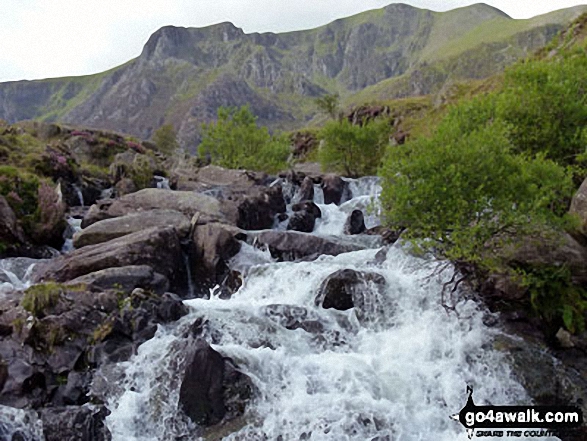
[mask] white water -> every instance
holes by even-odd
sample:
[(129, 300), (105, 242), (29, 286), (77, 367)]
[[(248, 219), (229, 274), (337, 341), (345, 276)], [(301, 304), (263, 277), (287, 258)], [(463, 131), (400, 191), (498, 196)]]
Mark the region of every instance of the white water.
[(73, 235), (78, 232), (82, 229), (81, 227), (82, 219), (77, 219), (72, 217), (68, 217), (67, 220), (68, 226), (65, 231), (64, 234), (65, 241), (60, 252), (64, 253), (68, 253), (74, 250), (73, 241)]
[(76, 192), (77, 198), (78, 196), (78, 201), (80, 206), (83, 207), (85, 206), (84, 201), (83, 194), (80, 187), (76, 185), (73, 186), (73, 187)]
[(35, 411), (28, 411), (0, 405), (0, 441), (15, 439), (26, 441), (36, 441), (43, 440), (42, 429), (42, 423), (37, 417)]
[(25, 258), (9, 258), (0, 260), (0, 275), (4, 275), (3, 279), (9, 279), (5, 282), (0, 281), (0, 300), (5, 294), (19, 290), (24, 290), (31, 286), (31, 278), (32, 272), (36, 264), (42, 260), (38, 260)]
[(169, 179), (162, 176), (155, 175), (154, 177), (158, 189), (163, 189), (170, 190)]
[[(491, 343), (496, 331), (485, 326), (482, 320), (484, 313), (474, 301), (461, 299), (455, 308), (458, 314), (446, 312), (440, 301), (441, 286), (451, 274), (449, 270), (438, 277), (429, 278), (440, 262), (412, 257), (399, 244), (388, 250), (386, 261), (378, 265), (375, 258), (379, 248), (343, 254), (336, 257), (324, 256), (313, 262), (274, 262), (268, 253), (245, 245), (231, 263), (245, 275), (242, 288), (229, 301), (215, 297), (185, 301), (192, 311), (176, 324), (160, 328), (154, 338), (141, 346), (136, 357), (103, 374), (112, 389), (108, 395), (108, 407), (112, 412), (106, 421), (115, 441), (198, 439), (202, 432), (183, 418), (177, 407), (188, 329), (199, 317), (208, 320), (204, 335), (222, 355), (232, 358), (240, 369), (252, 379), (257, 391), (243, 419), (225, 440), (348, 440), (455, 441), (468, 439), (464, 428), (448, 416), (460, 411), (466, 401), (466, 384), (474, 386), (476, 404), (530, 404), (530, 400), (521, 386), (514, 380), (502, 353), (495, 351)], [(313, 303), (324, 278), (341, 268), (375, 272), (384, 276), (388, 286), (381, 295), (374, 289), (365, 319), (359, 321), (355, 311), (324, 310)], [(315, 333), (285, 329), (280, 313), (268, 312), (268, 305), (291, 305), (306, 310), (307, 319), (322, 323), (323, 331)], [(343, 207), (322, 205), (324, 219), (315, 232), (340, 234), (340, 222), (348, 213)], [(353, 188), (356, 199), (371, 196), (360, 188), (378, 189), (376, 184)]]

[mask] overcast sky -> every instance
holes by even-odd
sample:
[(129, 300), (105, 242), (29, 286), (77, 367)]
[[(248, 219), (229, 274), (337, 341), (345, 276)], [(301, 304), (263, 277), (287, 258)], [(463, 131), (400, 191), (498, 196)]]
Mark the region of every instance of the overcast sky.
[[(154, 31), (166, 25), (199, 27), (229, 20), (246, 32), (277, 32), (312, 28), (365, 10), (379, 8), (394, 2), (390, 0), (156, 0), (0, 0), (0, 81), (82, 75), (103, 71), (123, 63), (139, 55), (145, 42)], [(587, 3), (587, 0), (488, 0), (487, 3), (500, 9), (515, 18), (527, 18), (554, 10)], [(410, 5), (439, 11), (443, 11), (479, 2), (462, 0), (406, 0)]]

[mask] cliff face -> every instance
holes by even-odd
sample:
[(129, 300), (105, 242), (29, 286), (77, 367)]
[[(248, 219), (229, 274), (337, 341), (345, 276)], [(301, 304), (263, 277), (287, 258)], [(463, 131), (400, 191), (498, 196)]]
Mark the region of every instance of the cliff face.
[[(339, 92), (345, 98), (357, 93), (367, 97), (379, 97), (383, 89), (386, 97), (415, 95), (436, 92), (448, 80), (486, 77), (542, 46), (585, 8), (574, 8), (527, 20), (513, 20), (499, 10), (480, 4), (443, 13), (438, 13), (401, 4), (393, 4), (380, 10), (370, 11), (311, 30), (279, 34), (263, 33), (246, 34), (230, 23), (222, 23), (204, 28), (163, 27), (152, 35), (138, 58), (108, 72), (84, 77), (0, 84), (0, 117), (10, 122), (32, 118), (73, 123), (121, 131), (147, 139), (163, 123), (174, 123), (183, 144), (189, 147), (196, 145), (200, 124), (214, 119), (218, 106), (249, 104), (261, 123), (275, 129), (301, 126), (316, 112), (311, 100), (325, 93)], [(370, 95), (370, 90), (379, 90), (377, 94)]]

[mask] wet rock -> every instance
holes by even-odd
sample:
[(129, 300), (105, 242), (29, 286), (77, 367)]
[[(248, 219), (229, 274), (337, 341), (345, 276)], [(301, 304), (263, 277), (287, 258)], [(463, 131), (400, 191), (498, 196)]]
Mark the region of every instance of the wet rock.
[(333, 308), (339, 310), (347, 310), (355, 307), (360, 320), (365, 319), (374, 318), (373, 315), (380, 311), (374, 311), (373, 307), (380, 303), (376, 297), (381, 297), (386, 284), (385, 278), (381, 274), (370, 272), (362, 272), (349, 269), (344, 269), (335, 272), (327, 277), (319, 288), (315, 301), (316, 306), (321, 306), (326, 309)]
[[(103, 220), (122, 216), (132, 213), (159, 209), (179, 211), (191, 219), (197, 213), (201, 223), (212, 221), (226, 221), (226, 214), (219, 200), (213, 197), (188, 191), (178, 191), (148, 188), (126, 195), (117, 200), (103, 200), (92, 206), (84, 218), (81, 228), (86, 228), (94, 223)], [(235, 211), (232, 207), (226, 208)]]
[(287, 230), (291, 230), (303, 232), (310, 233), (314, 230), (316, 219), (315, 215), (311, 212), (303, 210), (293, 213), (290, 218), (287, 226)]
[(180, 212), (172, 210), (158, 210), (153, 210), (131, 213), (117, 218), (107, 219), (94, 223), (81, 231), (75, 234), (73, 240), (75, 248), (81, 248), (85, 246), (98, 244), (149, 228), (156, 227), (174, 227), (180, 239), (187, 236), (191, 227), (189, 218)]
[(150, 228), (100, 244), (88, 246), (42, 264), (35, 268), (34, 281), (50, 280), (65, 282), (91, 273), (110, 268), (137, 265), (146, 265), (155, 269), (170, 280), (172, 286), (181, 280), (182, 272), (184, 268), (180, 243), (174, 228)]
[(292, 205), (292, 211), (297, 212), (301, 211), (305, 211), (310, 213), (316, 218), (320, 218), (322, 217), (322, 213), (320, 209), (314, 202), (310, 201), (302, 201), (302, 202)]
[(344, 234), (352, 235), (364, 233), (366, 229), (364, 222), (364, 216), (362, 210), (353, 210), (346, 220), (344, 227)]
[(236, 369), (232, 363), (210, 347), (205, 341), (200, 339), (196, 343), (187, 359), (187, 364), (180, 389), (179, 405), (188, 417), (197, 424), (204, 426), (211, 426), (217, 424), (222, 420), (231, 420), (244, 413), (246, 403), (250, 397), (252, 385), (250, 379)]
[(198, 225), (194, 228), (192, 239), (194, 246), (194, 256), (196, 271), (200, 278), (212, 279), (215, 283), (220, 282), (220, 279), (224, 278), (228, 270), (227, 261), (240, 251), (241, 245), (239, 241), (246, 238), (246, 234), (239, 229), (229, 225), (217, 223), (210, 223), (203, 225)]
[(52, 400), (52, 405), (59, 406), (82, 405), (87, 403), (90, 398), (88, 395), (92, 379), (92, 373), (89, 371), (82, 372), (70, 371), (67, 377), (67, 384), (59, 386)]
[(157, 317), (161, 323), (167, 323), (176, 321), (188, 314), (188, 307), (183, 302), (180, 297), (172, 293), (165, 293), (161, 298), (161, 300), (157, 308)]
[(323, 178), (321, 186), (324, 194), (324, 203), (327, 204), (333, 203), (337, 205), (351, 198), (352, 196), (347, 182), (345, 181), (339, 176), (331, 174), (326, 174)]
[(286, 211), (286, 204), (282, 192), (282, 188), (279, 184), (269, 188), (263, 187), (258, 187), (247, 195), (235, 197), (234, 202), (238, 214), (234, 223), (240, 228), (247, 230), (259, 230), (271, 228), (274, 222), (275, 216)]
[(46, 441), (107, 441), (111, 440), (111, 436), (105, 424), (105, 419), (109, 412), (105, 406), (84, 405), (84, 406), (75, 406), (56, 408), (47, 408), (38, 412), (43, 423), (43, 432)]
[(109, 268), (84, 275), (68, 282), (69, 285), (77, 285), (81, 284), (86, 285), (88, 289), (98, 290), (115, 289), (128, 293), (132, 292), (137, 287), (152, 291), (156, 293), (161, 294), (169, 289), (169, 282), (166, 277), (154, 271), (150, 266), (144, 265), (132, 265), (114, 268)]
[(551, 350), (541, 341), (523, 334), (519, 334), (515, 337), (500, 335), (496, 340), (493, 346), (505, 353), (511, 361), (513, 375), (517, 379), (537, 405), (562, 405), (577, 404), (582, 408), (584, 415), (587, 410), (587, 380), (582, 373), (587, 368), (584, 354), (572, 349), (564, 349), (562, 355)]
[(350, 243), (335, 237), (327, 238), (315, 236), (311, 234), (293, 231), (263, 231), (258, 233), (249, 235), (254, 244), (259, 247), (267, 247), (274, 258), (283, 261), (292, 261), (301, 259), (308, 260), (313, 260), (322, 255), (330, 255), (334, 256), (344, 253), (364, 249), (365, 247), (355, 243)]
[(314, 183), (310, 177), (306, 176), (303, 180), (299, 189), (297, 195), (300, 201), (314, 201)]

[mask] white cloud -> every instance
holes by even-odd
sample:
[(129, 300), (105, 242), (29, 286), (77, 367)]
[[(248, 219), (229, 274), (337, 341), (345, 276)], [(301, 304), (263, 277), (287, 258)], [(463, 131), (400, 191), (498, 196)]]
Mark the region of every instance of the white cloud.
[[(0, 81), (89, 74), (109, 69), (139, 55), (145, 42), (154, 31), (165, 25), (190, 26), (203, 26), (223, 21), (231, 21), (248, 32), (285, 31), (310, 28), (366, 10), (385, 6), (392, 0), (299, 0), (294, 2), (274, 0), (21, 0), (0, 0)], [(515, 3), (508, 0), (488, 0), (489, 3), (516, 18), (524, 18), (581, 3), (571, 0), (544, 1), (540, 0), (519, 0)], [(439, 11), (475, 3), (475, 1), (455, 0), (405, 0), (410, 4)]]

